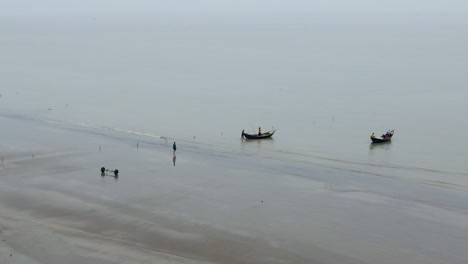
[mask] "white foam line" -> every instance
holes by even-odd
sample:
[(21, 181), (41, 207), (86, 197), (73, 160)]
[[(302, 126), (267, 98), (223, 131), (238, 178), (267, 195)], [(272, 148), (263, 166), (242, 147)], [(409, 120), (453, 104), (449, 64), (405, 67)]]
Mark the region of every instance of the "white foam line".
[(168, 137), (157, 135), (152, 134), (144, 132), (142, 132), (131, 130), (119, 128), (106, 127), (100, 126), (91, 125), (84, 123), (73, 123), (60, 121), (52, 120), (46, 120), (46, 122), (59, 125), (67, 125), (80, 127), (87, 128), (103, 130), (115, 131), (116, 132), (129, 134), (148, 137), (155, 138), (163, 139), (167, 141)]

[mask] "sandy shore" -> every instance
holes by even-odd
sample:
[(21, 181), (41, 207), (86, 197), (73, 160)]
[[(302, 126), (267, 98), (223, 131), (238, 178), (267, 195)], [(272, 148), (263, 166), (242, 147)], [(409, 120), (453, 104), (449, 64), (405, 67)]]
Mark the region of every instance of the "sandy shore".
[[(140, 143), (137, 150), (135, 140), (130, 137), (76, 130), (33, 120), (25, 120), (15, 117), (0, 117), (2, 125), (0, 149), (3, 162), (0, 166), (0, 263), (195, 263), (468, 263), (468, 197), (467, 186), (407, 180), (396, 177), (387, 177), (265, 157), (261, 155), (204, 148), (194, 143), (180, 142), (174, 159), (170, 142), (158, 139)], [(99, 170), (103, 166), (121, 171), (119, 178), (101, 176)]]

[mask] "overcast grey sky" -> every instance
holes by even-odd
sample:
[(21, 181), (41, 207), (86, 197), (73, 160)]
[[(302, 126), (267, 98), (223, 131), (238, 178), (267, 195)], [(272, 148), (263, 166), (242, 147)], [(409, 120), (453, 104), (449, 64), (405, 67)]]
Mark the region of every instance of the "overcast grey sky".
[(338, 0), (211, 0), (2, 0), (0, 4), (0, 15), (75, 15), (118, 14), (255, 14), (300, 13), (393, 13), (398, 12), (437, 13), (468, 13), (468, 0)]

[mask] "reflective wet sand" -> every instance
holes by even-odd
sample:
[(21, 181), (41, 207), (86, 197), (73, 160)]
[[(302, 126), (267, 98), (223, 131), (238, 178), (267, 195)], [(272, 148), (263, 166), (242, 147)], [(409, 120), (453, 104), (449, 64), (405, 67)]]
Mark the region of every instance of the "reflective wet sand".
[[(92, 133), (35, 121), (2, 117), (1, 146), (4, 161), (0, 168), (0, 263), (362, 263), (468, 263), (468, 235), (467, 183), (462, 181), (444, 182), (403, 177), (395, 168), (393, 177), (363, 170), (339, 168), (271, 157), (258, 150), (245, 149), (240, 151), (204, 147), (192, 142), (179, 142), (175, 160), (171, 143), (161, 139), (137, 144), (132, 137)], [(101, 166), (120, 171), (117, 179), (111, 175), (100, 176)]]

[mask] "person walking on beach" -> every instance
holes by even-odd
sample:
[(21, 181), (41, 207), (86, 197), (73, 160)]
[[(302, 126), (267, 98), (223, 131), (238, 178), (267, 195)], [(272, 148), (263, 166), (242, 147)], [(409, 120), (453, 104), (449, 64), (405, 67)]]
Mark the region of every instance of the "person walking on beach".
[(174, 154), (176, 151), (177, 147), (176, 146), (176, 142), (174, 142), (173, 144), (173, 148)]

